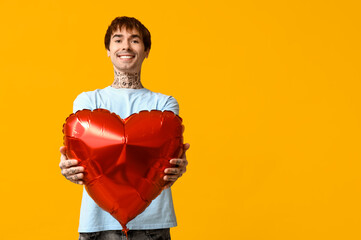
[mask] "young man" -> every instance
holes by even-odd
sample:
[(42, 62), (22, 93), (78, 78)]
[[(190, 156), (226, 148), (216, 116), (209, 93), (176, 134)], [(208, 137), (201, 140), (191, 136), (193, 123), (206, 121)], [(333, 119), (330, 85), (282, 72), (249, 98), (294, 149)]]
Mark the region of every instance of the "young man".
[[(90, 109), (103, 108), (115, 113), (123, 119), (142, 110), (168, 110), (178, 114), (179, 108), (177, 101), (173, 97), (153, 92), (143, 87), (140, 78), (141, 67), (144, 59), (148, 57), (151, 45), (150, 33), (147, 28), (135, 18), (119, 17), (113, 20), (105, 35), (105, 46), (114, 68), (114, 81), (111, 86), (93, 91), (81, 93), (74, 101), (73, 112), (83, 109)], [(190, 144), (184, 144), (184, 153), (181, 158), (169, 160), (173, 167), (165, 169), (165, 180), (169, 182), (166, 188), (148, 207), (145, 211), (127, 224), (129, 229), (128, 236), (129, 240), (146, 239), (170, 239), (169, 228), (177, 226), (170, 187), (186, 171), (187, 161), (185, 154)], [(83, 191), (79, 228), (80, 235), (79, 239), (84, 240), (90, 239), (95, 240), (119, 240), (124, 238), (121, 225), (109, 213), (102, 210), (97, 205), (89, 196), (86, 191)], [(67, 158), (65, 154), (65, 147), (60, 147), (61, 160), (59, 165), (64, 176), (73, 183), (83, 184), (83, 167), (77, 165), (77, 160)]]

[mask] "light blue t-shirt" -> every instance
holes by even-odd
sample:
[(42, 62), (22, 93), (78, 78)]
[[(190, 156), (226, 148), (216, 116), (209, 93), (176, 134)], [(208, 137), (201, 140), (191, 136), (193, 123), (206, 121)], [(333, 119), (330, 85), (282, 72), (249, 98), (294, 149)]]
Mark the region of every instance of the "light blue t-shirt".
[[(176, 114), (179, 114), (179, 106), (177, 102), (173, 97), (153, 92), (145, 88), (139, 89), (117, 89), (109, 86), (105, 88), (89, 92), (83, 92), (75, 99), (73, 107), (73, 112), (84, 109), (88, 109), (93, 110), (99, 108), (103, 108), (115, 113), (123, 119), (142, 110), (152, 110), (154, 109), (163, 111), (166, 110), (172, 111)], [(173, 204), (171, 190), (170, 188), (163, 191), (143, 212), (126, 225), (130, 230), (155, 229), (175, 227), (177, 224)], [(101, 209), (92, 199), (88, 194), (84, 188), (83, 193), (78, 232), (93, 232), (111, 230), (121, 230), (122, 228), (118, 221), (107, 212)]]

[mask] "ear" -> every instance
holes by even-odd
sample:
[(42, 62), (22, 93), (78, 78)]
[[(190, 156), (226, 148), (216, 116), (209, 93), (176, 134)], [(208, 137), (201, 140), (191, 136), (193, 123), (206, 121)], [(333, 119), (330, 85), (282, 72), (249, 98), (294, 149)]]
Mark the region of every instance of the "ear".
[(110, 52), (111, 51), (107, 50), (107, 57), (110, 57)]
[(145, 58), (148, 58), (150, 50), (149, 48), (145, 53)]

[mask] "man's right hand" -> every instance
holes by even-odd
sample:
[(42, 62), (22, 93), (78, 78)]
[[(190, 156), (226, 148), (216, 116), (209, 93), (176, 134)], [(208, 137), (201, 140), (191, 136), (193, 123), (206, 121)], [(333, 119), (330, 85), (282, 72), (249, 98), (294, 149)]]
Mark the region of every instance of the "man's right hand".
[(68, 159), (66, 155), (66, 149), (63, 145), (61, 148), (60, 146), (60, 152), (61, 154), (59, 166), (61, 170), (61, 174), (67, 179), (72, 182), (78, 184), (83, 185), (84, 167), (80, 166), (78, 166), (78, 161), (74, 159)]

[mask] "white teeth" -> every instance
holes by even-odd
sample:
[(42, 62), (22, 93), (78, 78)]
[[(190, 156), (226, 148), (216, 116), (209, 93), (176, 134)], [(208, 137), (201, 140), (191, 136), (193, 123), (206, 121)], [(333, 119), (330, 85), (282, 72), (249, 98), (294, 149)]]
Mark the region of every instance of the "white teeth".
[(118, 56), (121, 58), (128, 59), (133, 58), (133, 56)]

